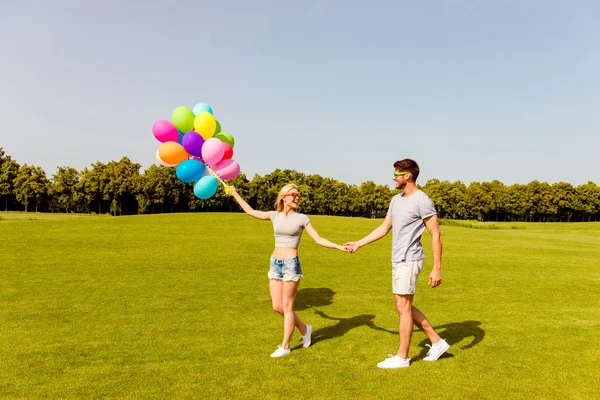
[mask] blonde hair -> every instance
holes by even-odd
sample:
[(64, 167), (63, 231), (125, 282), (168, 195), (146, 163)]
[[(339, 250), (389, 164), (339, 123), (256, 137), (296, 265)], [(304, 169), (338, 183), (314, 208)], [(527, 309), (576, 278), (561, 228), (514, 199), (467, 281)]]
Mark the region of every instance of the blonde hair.
[(284, 186), (283, 186), (280, 191), (277, 197), (277, 199), (275, 203), (275, 207), (276, 211), (280, 212), (284, 210), (283, 199), (285, 195), (286, 194), (293, 189), (299, 190), (298, 189), (297, 185), (293, 184), (288, 184)]

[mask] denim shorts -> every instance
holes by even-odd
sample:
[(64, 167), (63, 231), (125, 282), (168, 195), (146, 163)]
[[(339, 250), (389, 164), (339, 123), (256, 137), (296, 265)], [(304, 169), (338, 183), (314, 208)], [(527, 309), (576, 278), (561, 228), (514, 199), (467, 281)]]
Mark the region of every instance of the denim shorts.
[(270, 269), (268, 275), (269, 279), (273, 279), (287, 281), (298, 281), (303, 278), (302, 271), (298, 256), (290, 258), (284, 260), (280, 260), (271, 255), (270, 262)]
[(392, 285), (394, 294), (403, 295), (410, 295), (415, 294), (418, 277), (423, 268), (424, 260), (407, 260), (399, 262), (392, 262)]

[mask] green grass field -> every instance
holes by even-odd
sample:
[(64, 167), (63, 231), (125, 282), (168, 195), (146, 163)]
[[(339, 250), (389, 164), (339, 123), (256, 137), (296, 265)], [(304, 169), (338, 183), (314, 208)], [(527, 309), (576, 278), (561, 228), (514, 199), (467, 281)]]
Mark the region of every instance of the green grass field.
[[(424, 362), (426, 335), (415, 331), (410, 352), (412, 366), (399, 370), (379, 370), (375, 364), (398, 349), (397, 318), (391, 296), (390, 235), (352, 255), (319, 247), (305, 234), (299, 251), (305, 276), (300, 288), (296, 307), (301, 318), (314, 326), (313, 346), (301, 349), (299, 333), (294, 333), (292, 354), (279, 360), (268, 357), (282, 340), (282, 318), (271, 310), (266, 273), (273, 244), (271, 222), (256, 220), (242, 214), (191, 214), (118, 217), (0, 213), (0, 398), (189, 398), (392, 399), (405, 398), (474, 399), (600, 398), (600, 352), (597, 339), (600, 328), (600, 224), (495, 224), (494, 229), (471, 229), (467, 226), (444, 225), (443, 286), (432, 290), (426, 284), (431, 265), (430, 239), (423, 235), (427, 259), (414, 301), (452, 346), (447, 356), (434, 363)], [(359, 238), (378, 225), (380, 220), (315, 216), (311, 220), (321, 235), (337, 243)]]

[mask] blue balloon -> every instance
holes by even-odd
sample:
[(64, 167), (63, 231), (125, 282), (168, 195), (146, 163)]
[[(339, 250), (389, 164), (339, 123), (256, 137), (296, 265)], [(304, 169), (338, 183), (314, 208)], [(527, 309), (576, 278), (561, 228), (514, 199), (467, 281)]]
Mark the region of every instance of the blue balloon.
[(195, 106), (194, 105), (193, 111), (192, 109), (194, 115), (198, 115), (198, 113), (203, 112), (208, 112), (211, 114), (213, 114), (213, 110), (212, 110), (211, 106), (205, 103), (200, 103)]
[(210, 175), (211, 176), (204, 176), (195, 184), (194, 189), (194, 194), (199, 198), (203, 200), (209, 199), (211, 197), (215, 194), (218, 188), (218, 181), (214, 176)]
[(176, 169), (176, 174), (178, 178), (182, 181), (186, 183), (191, 183), (200, 180), (205, 171), (205, 165), (200, 160), (189, 159), (185, 160), (178, 165)]
[(181, 145), (183, 145), (183, 141), (184, 133), (182, 133), (182, 132), (178, 130), (179, 140), (178, 138), (178, 143)]

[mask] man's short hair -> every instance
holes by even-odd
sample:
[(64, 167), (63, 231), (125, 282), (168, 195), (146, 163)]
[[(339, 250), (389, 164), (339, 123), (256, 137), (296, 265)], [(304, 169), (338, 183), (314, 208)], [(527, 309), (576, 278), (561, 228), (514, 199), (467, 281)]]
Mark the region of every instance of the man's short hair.
[(420, 172), (420, 169), (418, 165), (414, 160), (410, 159), (404, 159), (395, 162), (393, 166), (399, 172), (410, 172), (412, 175), (414, 181), (416, 181)]

